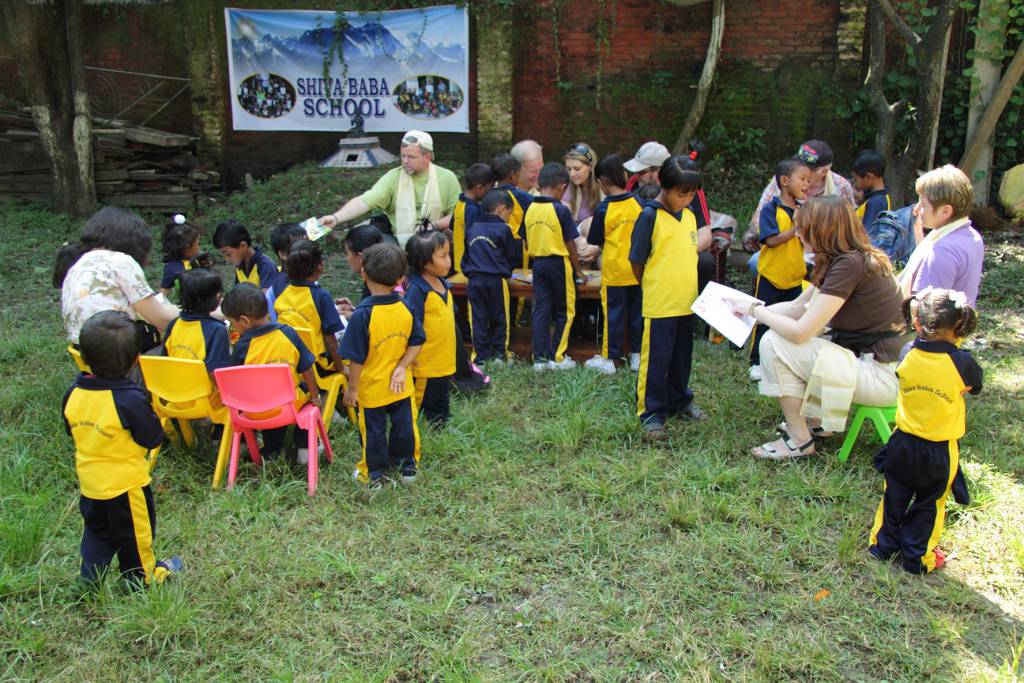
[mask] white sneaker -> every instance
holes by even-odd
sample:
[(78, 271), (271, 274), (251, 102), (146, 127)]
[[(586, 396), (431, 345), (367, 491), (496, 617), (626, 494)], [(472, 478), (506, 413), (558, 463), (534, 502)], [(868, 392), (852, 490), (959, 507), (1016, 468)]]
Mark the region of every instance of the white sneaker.
[(554, 370), (568, 370), (575, 369), (577, 366), (576, 362), (570, 357), (566, 356), (562, 361), (557, 362), (551, 361), (550, 368)]
[(552, 361), (538, 361), (533, 363), (533, 370), (540, 372), (552, 369)]
[(308, 465), (309, 461), (309, 450), (306, 448), (298, 448), (296, 456), (298, 464), (303, 465)]
[(332, 422), (335, 421), (342, 421), (343, 419), (342, 415), (336, 410), (334, 410), (333, 413), (332, 418)]
[(599, 355), (596, 355), (585, 362), (584, 367), (594, 370), (604, 374), (615, 374), (615, 364), (614, 362)]
[(640, 368), (640, 353), (631, 353), (629, 356), (629, 366), (631, 371), (638, 372)]
[(762, 370), (760, 365), (754, 365), (749, 368), (748, 374), (750, 381), (758, 382), (762, 380)]

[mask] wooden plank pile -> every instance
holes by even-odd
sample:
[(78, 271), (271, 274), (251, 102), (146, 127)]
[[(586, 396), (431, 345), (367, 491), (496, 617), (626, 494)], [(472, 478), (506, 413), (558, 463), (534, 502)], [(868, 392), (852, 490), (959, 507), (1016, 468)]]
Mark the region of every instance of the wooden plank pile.
[[(95, 182), (98, 200), (103, 204), (134, 207), (166, 212), (192, 209), (197, 195), (220, 186), (220, 173), (202, 169), (195, 154), (192, 139), (187, 136), (134, 125), (123, 121), (95, 118), (93, 122), (93, 146)], [(0, 111), (0, 199), (22, 198), (49, 202), (53, 189), (50, 163), (43, 149), (32, 116), (23, 112)]]

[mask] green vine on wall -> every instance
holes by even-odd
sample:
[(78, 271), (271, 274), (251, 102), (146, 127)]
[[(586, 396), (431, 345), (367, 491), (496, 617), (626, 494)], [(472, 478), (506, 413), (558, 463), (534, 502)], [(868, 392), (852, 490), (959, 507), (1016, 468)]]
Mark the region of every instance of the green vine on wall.
[(552, 49), (555, 68), (555, 80), (556, 86), (560, 89), (565, 89), (568, 85), (561, 80), (561, 68), (562, 58), (560, 26), (562, 12), (565, 4), (565, 0), (556, 0), (551, 4), (550, 17), (552, 24)]
[(602, 98), (604, 63), (606, 55), (610, 53), (611, 37), (616, 31), (616, 0), (597, 0), (597, 20), (595, 48), (596, 60), (595, 79), (596, 83), (595, 102), (596, 108), (600, 109)]

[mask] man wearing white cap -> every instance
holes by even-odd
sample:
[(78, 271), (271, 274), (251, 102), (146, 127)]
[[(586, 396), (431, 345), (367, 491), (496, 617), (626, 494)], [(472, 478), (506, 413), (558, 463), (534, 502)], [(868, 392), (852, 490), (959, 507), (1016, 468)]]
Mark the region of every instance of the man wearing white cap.
[(424, 218), (429, 218), (437, 228), (447, 229), (460, 192), (460, 183), (453, 172), (432, 163), (434, 147), (432, 137), (426, 132), (411, 129), (402, 137), (400, 153), (401, 167), (390, 170), (376, 182), (372, 188), (349, 201), (336, 212), (320, 218), (320, 222), (328, 227), (353, 220), (373, 210), (383, 211), (390, 221), (395, 236), (403, 246)]
[(658, 172), (664, 162), (671, 156), (669, 151), (663, 144), (653, 141), (648, 141), (641, 145), (634, 157), (623, 164), (626, 170), (632, 174), (626, 186), (626, 191), (632, 191), (640, 184), (658, 184)]

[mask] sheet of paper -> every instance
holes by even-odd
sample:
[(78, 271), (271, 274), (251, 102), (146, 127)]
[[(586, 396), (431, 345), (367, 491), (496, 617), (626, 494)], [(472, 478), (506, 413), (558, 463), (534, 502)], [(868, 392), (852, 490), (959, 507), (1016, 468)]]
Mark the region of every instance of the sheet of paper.
[(311, 217), (299, 224), (305, 231), (309, 239), (315, 241), (332, 231), (332, 229), (320, 223), (316, 217)]
[(691, 310), (719, 332), (735, 345), (740, 347), (744, 346), (757, 321), (752, 316), (737, 316), (727, 300), (739, 300), (751, 303), (759, 300), (747, 294), (712, 281), (707, 284), (704, 290), (692, 305)]

